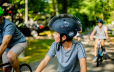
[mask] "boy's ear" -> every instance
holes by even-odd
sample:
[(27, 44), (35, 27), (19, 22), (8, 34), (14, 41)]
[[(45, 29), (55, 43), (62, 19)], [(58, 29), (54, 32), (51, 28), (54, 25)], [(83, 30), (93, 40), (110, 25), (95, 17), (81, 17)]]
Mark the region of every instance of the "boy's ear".
[(65, 40), (66, 40), (67, 36), (66, 38), (66, 35), (63, 35), (62, 39)]

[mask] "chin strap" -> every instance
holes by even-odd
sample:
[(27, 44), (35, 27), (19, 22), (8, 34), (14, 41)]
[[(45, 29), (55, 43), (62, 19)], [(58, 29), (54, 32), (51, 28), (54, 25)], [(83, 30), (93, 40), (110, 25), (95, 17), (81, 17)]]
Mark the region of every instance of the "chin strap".
[(60, 43), (59, 43), (57, 51), (59, 51), (60, 47), (61, 45), (62, 47), (62, 44), (66, 41), (65, 39), (62, 43), (62, 36), (64, 35), (60, 35)]

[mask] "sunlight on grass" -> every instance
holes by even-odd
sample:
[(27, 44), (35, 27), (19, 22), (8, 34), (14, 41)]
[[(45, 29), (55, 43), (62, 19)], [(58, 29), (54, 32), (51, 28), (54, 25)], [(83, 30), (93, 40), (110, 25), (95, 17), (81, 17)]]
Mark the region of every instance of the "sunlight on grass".
[(48, 39), (39, 39), (35, 40), (27, 40), (28, 42), (27, 48), (25, 50), (25, 57), (21, 58), (19, 58), (19, 61), (29, 63), (41, 60), (44, 58), (49, 48), (52, 43), (53, 41), (54, 43), (54, 40)]
[(49, 35), (49, 34), (53, 35), (54, 31), (44, 31), (38, 34), (41, 35)]

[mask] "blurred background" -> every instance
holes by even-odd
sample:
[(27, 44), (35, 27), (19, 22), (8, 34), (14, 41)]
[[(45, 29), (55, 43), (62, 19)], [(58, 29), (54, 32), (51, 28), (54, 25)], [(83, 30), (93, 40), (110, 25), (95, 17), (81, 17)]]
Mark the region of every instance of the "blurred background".
[[(23, 33), (26, 37), (28, 42), (28, 45), (22, 56), (22, 57), (19, 58), (19, 60), (27, 63), (30, 63), (42, 60), (46, 54), (51, 44), (54, 40), (52, 37), (53, 31), (50, 31), (50, 29), (47, 25), (51, 18), (57, 15), (65, 13), (76, 15), (78, 17), (79, 17), (82, 23), (82, 33), (85, 33), (91, 30), (97, 25), (97, 21), (98, 19), (102, 19), (106, 25), (114, 25), (114, 0), (0, 0), (0, 5), (2, 8), (4, 12), (4, 17), (5, 17), (11, 21), (17, 26), (19, 30), (23, 32)], [(110, 37), (112, 37), (112, 38), (114, 42), (114, 28), (113, 26), (111, 30), (109, 33)]]
[(101, 19), (107, 24), (114, 24), (114, 0), (0, 0), (0, 4), (4, 11), (4, 16), (11, 21), (18, 27), (22, 30), (24, 30), (21, 28), (30, 28), (30, 32), (28, 33), (24, 32), (22, 33), (26, 34), (24, 33), (29, 34), (35, 37), (39, 35), (39, 33), (45, 30), (49, 30), (49, 28), (47, 26), (48, 23), (53, 16), (64, 13), (72, 14), (78, 16), (81, 20), (83, 28), (83, 31), (85, 31), (96, 25), (96, 21), (99, 19)]

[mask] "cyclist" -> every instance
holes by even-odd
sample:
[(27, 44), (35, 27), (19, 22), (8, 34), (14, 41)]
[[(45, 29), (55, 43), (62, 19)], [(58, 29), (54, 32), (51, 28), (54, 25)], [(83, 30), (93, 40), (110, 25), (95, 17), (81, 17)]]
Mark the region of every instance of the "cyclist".
[(75, 36), (77, 31), (80, 31), (79, 22), (78, 23), (79, 19), (78, 18), (72, 15), (66, 14), (61, 14), (61, 15), (53, 17), (49, 23), (48, 25), (56, 32), (53, 35), (55, 40), (50, 47), (49, 51), (48, 51), (46, 56), (45, 57), (41, 62), (37, 68), (35, 72), (41, 72), (46, 65), (47, 65), (51, 58), (53, 58), (56, 54), (59, 63), (58, 70), (56, 71), (61, 72), (87, 72), (86, 61), (86, 56), (83, 44), (79, 42), (74, 41), (72, 40), (74, 36)]
[(80, 32), (83, 32), (81, 31), (77, 31), (77, 33), (75, 37), (76, 37), (77, 41), (80, 41), (81, 37), (80, 39)]
[(96, 56), (97, 48), (98, 40), (101, 39), (101, 45), (103, 49), (103, 53), (106, 54), (105, 45), (104, 46), (105, 40), (105, 39), (109, 39), (108, 38), (107, 28), (103, 25), (103, 22), (100, 18), (98, 21), (98, 25), (96, 26), (95, 27), (90, 36), (91, 41), (93, 39), (93, 35), (94, 35), (96, 31), (96, 38), (94, 46), (94, 54), (93, 61), (96, 61), (97, 57)]
[(10, 72), (11, 68), (11, 66), (14, 68), (15, 72), (20, 72), (19, 66), (19, 62), (17, 58), (22, 51), (23, 53), (23, 51), (26, 47), (27, 46), (27, 42), (25, 37), (16, 27), (12, 22), (8, 20), (4, 17), (3, 16), (3, 11), (1, 7), (0, 8), (0, 56), (2, 56), (3, 65), (5, 63), (11, 62), (10, 63), (9, 65), (3, 66), (3, 72)]

